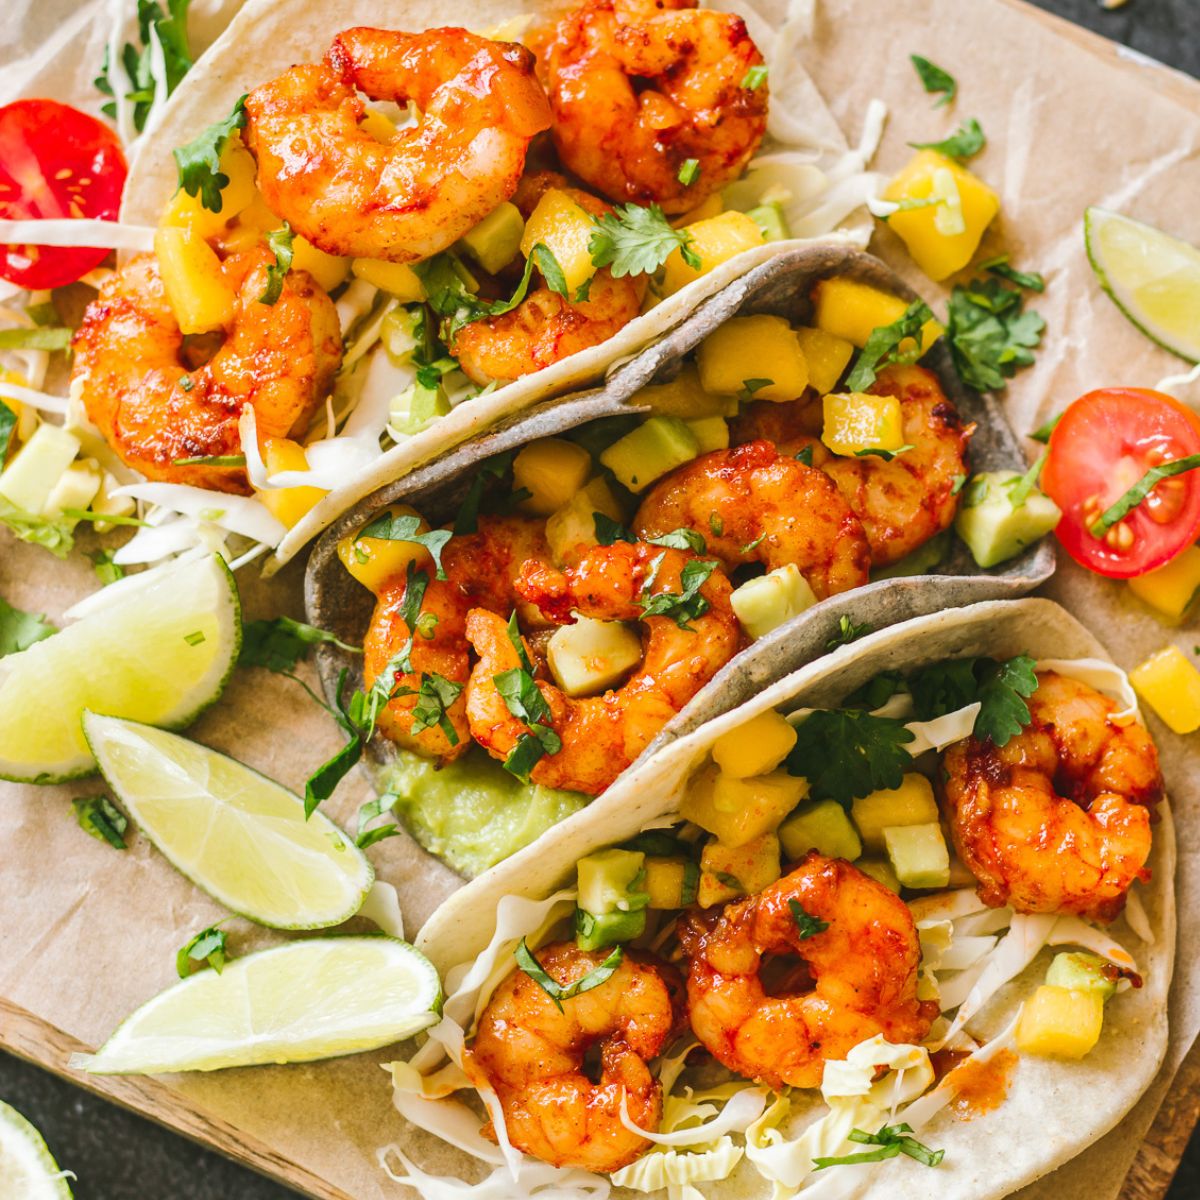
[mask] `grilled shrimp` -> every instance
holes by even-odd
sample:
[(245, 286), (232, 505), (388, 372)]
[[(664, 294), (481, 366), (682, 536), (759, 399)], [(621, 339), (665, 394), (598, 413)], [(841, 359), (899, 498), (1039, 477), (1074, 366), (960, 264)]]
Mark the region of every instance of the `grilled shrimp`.
[[(249, 94), (245, 102), (245, 141), (258, 162), (258, 184), (268, 207), (315, 245), (332, 254), (410, 262), (444, 250), (515, 192), (530, 139), (550, 125), (550, 109), (534, 73), (533, 55), (521, 46), (493, 41), (454, 27), (411, 33), (359, 27), (335, 36), (324, 63), (295, 66)], [(384, 144), (359, 125), (365, 111), (358, 90), (372, 99), (416, 103), (421, 118), (415, 127), (400, 130)]]
[[(912, 915), (900, 897), (844, 860), (830, 859), (813, 851), (788, 874), (759, 894), (708, 913), (690, 912), (680, 922), (680, 939), (687, 961), (688, 1016), (695, 1035), (717, 1060), (737, 1073), (779, 1089), (786, 1085), (815, 1089), (821, 1082), (826, 1059), (842, 1059), (853, 1046), (880, 1033), (894, 1043), (922, 1041), (937, 1013), (937, 1004), (916, 999), (920, 946)], [(761, 976), (765, 958), (797, 955), (811, 980), (810, 989), (769, 995)], [(819, 933), (801, 937), (791, 903), (826, 925)]]
[(167, 299), (156, 257), (141, 255), (110, 275), (88, 307), (74, 339), (72, 386), (90, 418), (124, 462), (152, 480), (184, 483), (219, 491), (249, 493), (245, 469), (207, 464), (181, 465), (179, 460), (237, 455), (242, 452), (238, 423), (244, 404), (254, 407), (260, 439), (302, 433), (330, 388), (343, 348), (335, 305), (304, 270), (291, 270), (285, 275), (279, 300), (271, 306), (260, 302), (274, 258), (264, 247), (227, 257), (221, 271), (237, 296), (233, 318), (220, 348), (206, 364), (191, 370), (184, 361), (184, 338)]
[[(475, 382), (484, 385), (497, 380), (511, 380), (540, 370), (570, 355), (607, 341), (639, 314), (645, 288), (644, 276), (625, 276), (616, 280), (606, 267), (593, 275), (584, 300), (569, 299), (541, 284), (513, 311), (466, 324), (457, 333), (450, 348), (463, 371)], [(541, 192), (552, 186), (568, 193), (583, 210), (596, 215), (609, 211), (609, 206), (586, 192), (558, 184), (555, 174), (543, 171), (541, 179), (527, 187), (524, 179), (516, 200), (527, 218)]]
[(793, 562), (820, 599), (867, 583), (870, 553), (862, 526), (827, 475), (777, 451), (768, 441), (755, 441), (732, 449), (708, 452), (668, 475), (646, 494), (635, 518), (634, 529), (639, 537), (660, 536), (681, 527), (703, 532), (710, 552), (730, 570), (741, 564), (757, 562), (771, 570)]
[[(681, 628), (671, 616), (644, 615), (641, 601), (663, 594), (681, 595), (685, 587), (680, 575), (694, 557), (686, 552), (641, 544), (619, 543), (606, 547), (592, 547), (563, 573), (541, 561), (526, 562), (515, 589), (555, 623), (570, 623), (573, 612), (600, 620), (642, 621), (643, 663), (622, 687), (594, 697), (570, 698), (548, 681), (536, 682), (552, 714), (549, 723), (562, 742), (561, 750), (541, 758), (531, 770), (532, 782), (593, 795), (603, 791), (739, 648), (741, 634), (730, 605), (730, 583), (717, 567), (698, 590), (706, 608)], [(479, 656), (467, 687), (467, 711), (472, 736), (494, 757), (504, 760), (523, 736), (529, 736), (529, 726), (511, 713), (495, 685), (494, 676), (521, 664), (502, 617), (479, 608), (467, 617), (467, 636)]]
[(975, 426), (965, 425), (934, 373), (918, 366), (887, 366), (868, 390), (874, 394), (895, 396), (900, 401), (904, 444), (909, 447), (888, 462), (879, 456), (847, 457), (832, 455), (819, 439), (821, 424), (819, 403), (800, 401), (782, 404), (757, 401), (734, 424), (734, 437), (738, 442), (763, 437), (775, 443), (782, 453), (791, 455), (808, 446), (815, 466), (829, 474), (863, 527), (870, 545), (872, 565), (883, 566), (898, 561), (952, 524), (958, 506), (954, 488), (967, 476), (967, 445)]
[[(695, 7), (695, 0), (588, 0), (534, 40), (540, 71), (554, 112), (553, 137), (562, 163), (613, 201), (656, 202), (668, 213), (683, 213), (739, 176), (765, 136), (767, 113), (767, 87), (748, 87), (747, 72), (764, 61), (739, 16)], [(680, 181), (681, 168), (691, 159), (699, 165), (692, 183)]]
[(444, 547), (442, 558), (446, 580), (437, 580), (430, 564), (425, 573), (428, 578), (420, 606), (420, 613), (437, 619), (426, 633), (411, 631), (401, 615), (408, 583), (406, 576), (396, 576), (381, 589), (364, 645), (364, 678), (369, 688), (411, 637), (411, 672), (394, 671), (395, 688), (409, 690), (389, 702), (378, 718), (378, 729), (391, 740), (416, 753), (450, 762), (471, 745), (463, 694), (445, 712), (455, 733), (453, 741), (438, 725), (413, 731), (414, 717), (422, 675), (437, 674), (454, 683), (465, 685), (471, 668), (466, 620), (471, 609), (484, 608), (507, 616), (516, 605), (520, 622), (527, 630), (545, 622), (536, 606), (524, 602), (514, 586), (523, 563), (550, 559), (542, 520), (524, 517), (480, 516), (475, 534), (455, 536)]
[(1151, 849), (1151, 815), (1163, 792), (1156, 748), (1141, 724), (1113, 722), (1114, 703), (1084, 683), (1048, 672), (1039, 675), (1037, 690), (1029, 701), (1032, 724), (1002, 747), (971, 738), (950, 747), (944, 756), (944, 791), (953, 838), (960, 858), (976, 877), (980, 899), (993, 907), (1010, 906), (1020, 912), (1069, 912), (1109, 921), (1121, 913), (1130, 884), (1150, 876), (1145, 866)]
[[(561, 1012), (544, 989), (522, 970), (516, 970), (499, 985), (479, 1018), (476, 1036), (467, 1059), (468, 1072), (486, 1082), (499, 1098), (509, 1139), (517, 1149), (557, 1166), (574, 1166), (606, 1175), (630, 1163), (651, 1146), (648, 1140), (626, 1128), (619, 1117), (623, 1102), (634, 1125), (656, 1132), (662, 1115), (662, 1088), (646, 1063), (663, 1051), (680, 1026), (680, 985), (674, 968), (627, 950), (613, 974), (598, 986), (562, 1001)], [(569, 986), (600, 965), (609, 951), (581, 952), (572, 941), (542, 947), (537, 956), (543, 969), (560, 985)], [(600, 1079), (594, 1083), (584, 1071), (585, 1053), (599, 1046)]]

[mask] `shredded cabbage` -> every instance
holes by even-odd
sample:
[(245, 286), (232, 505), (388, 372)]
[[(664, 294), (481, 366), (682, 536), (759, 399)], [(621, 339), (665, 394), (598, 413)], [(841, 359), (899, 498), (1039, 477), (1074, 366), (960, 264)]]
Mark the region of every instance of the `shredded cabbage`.
[(18, 220), (0, 219), (0, 244), (35, 244), (65, 247), (84, 247), (145, 252), (153, 250), (155, 231), (153, 227), (125, 224), (120, 222), (87, 218), (47, 218)]
[(914, 734), (914, 740), (906, 745), (906, 749), (914, 758), (929, 750), (941, 750), (947, 746), (970, 736), (982, 705), (977, 702), (928, 721), (907, 722), (905, 728)]
[(224, 493), (214, 493), (191, 485), (147, 482), (127, 485), (115, 490), (114, 496), (127, 496), (156, 505), (163, 510), (182, 514), (271, 546), (277, 545), (286, 533), (286, 527), (255, 498)]
[(404, 940), (404, 923), (397, 890), (392, 884), (376, 878), (357, 914), (371, 921), (383, 932), (392, 937)]
[(1043, 659), (1036, 662), (1035, 671), (1050, 671), (1076, 680), (1113, 699), (1124, 707), (1119, 712), (1112, 714), (1112, 719), (1118, 721), (1134, 718), (1137, 713), (1137, 698), (1125, 672), (1115, 664), (1105, 660), (1085, 658), (1068, 660), (1056, 659)]
[(726, 1179), (747, 1152), (729, 1137), (725, 1136), (720, 1138), (712, 1148), (698, 1152), (682, 1153), (673, 1149), (648, 1153), (611, 1175), (612, 1183), (641, 1192), (651, 1192), (702, 1182)]
[(708, 1099), (725, 1100), (724, 1106), (713, 1120), (670, 1130), (664, 1105), (664, 1131), (648, 1131), (637, 1126), (628, 1115), (627, 1096), (622, 1095), (619, 1115), (623, 1126), (657, 1145), (669, 1147), (688, 1147), (711, 1143), (731, 1131), (744, 1131), (764, 1110), (769, 1093), (767, 1089), (734, 1083), (708, 1093), (683, 1098), (683, 1107), (678, 1106), (670, 1124), (716, 1111)]

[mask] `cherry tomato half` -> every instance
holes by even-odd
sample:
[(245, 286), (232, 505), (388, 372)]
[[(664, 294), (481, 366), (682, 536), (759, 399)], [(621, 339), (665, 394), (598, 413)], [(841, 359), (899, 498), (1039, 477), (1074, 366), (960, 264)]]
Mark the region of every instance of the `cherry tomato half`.
[(1200, 472), (1191, 471), (1160, 482), (1143, 502), (1099, 539), (1089, 529), (1096, 519), (1155, 466), (1200, 452), (1200, 416), (1166, 394), (1140, 388), (1109, 388), (1087, 393), (1067, 409), (1051, 435), (1041, 486), (1064, 512), (1055, 534), (1069, 554), (1085, 567), (1111, 578), (1127, 578), (1140, 575), (1170, 560), (1200, 536)]
[[(65, 218), (116, 219), (127, 171), (124, 155), (115, 133), (100, 121), (69, 106), (47, 99), (28, 99), (0, 107), (0, 219)], [(101, 263), (109, 252), (105, 249), (16, 245), (0, 245), (0, 277), (27, 289), (47, 289), (71, 283)]]

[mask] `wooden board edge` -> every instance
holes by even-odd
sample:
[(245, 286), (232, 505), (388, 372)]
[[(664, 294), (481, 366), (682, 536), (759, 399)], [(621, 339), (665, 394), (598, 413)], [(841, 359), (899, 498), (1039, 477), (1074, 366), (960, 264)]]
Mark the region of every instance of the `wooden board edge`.
[(219, 1117), (203, 1113), (185, 1102), (165, 1084), (153, 1077), (125, 1076), (96, 1076), (69, 1069), (67, 1063), (72, 1053), (88, 1053), (91, 1048), (26, 1010), (0, 996), (0, 1048), (73, 1084), (169, 1129), (206, 1148), (280, 1182), (315, 1200), (355, 1200), (352, 1196), (291, 1161), (284, 1158), (263, 1143)]

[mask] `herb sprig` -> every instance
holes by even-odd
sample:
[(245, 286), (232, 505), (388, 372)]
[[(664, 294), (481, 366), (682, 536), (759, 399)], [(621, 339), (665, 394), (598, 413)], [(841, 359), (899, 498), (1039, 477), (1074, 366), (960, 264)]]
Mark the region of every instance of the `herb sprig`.
[(563, 1012), (563, 1001), (590, 991), (604, 983), (616, 972), (623, 960), (623, 948), (618, 944), (602, 962), (570, 985), (561, 985), (548, 974), (527, 946), (523, 937), (513, 953), (518, 967), (548, 995), (559, 1011)]

